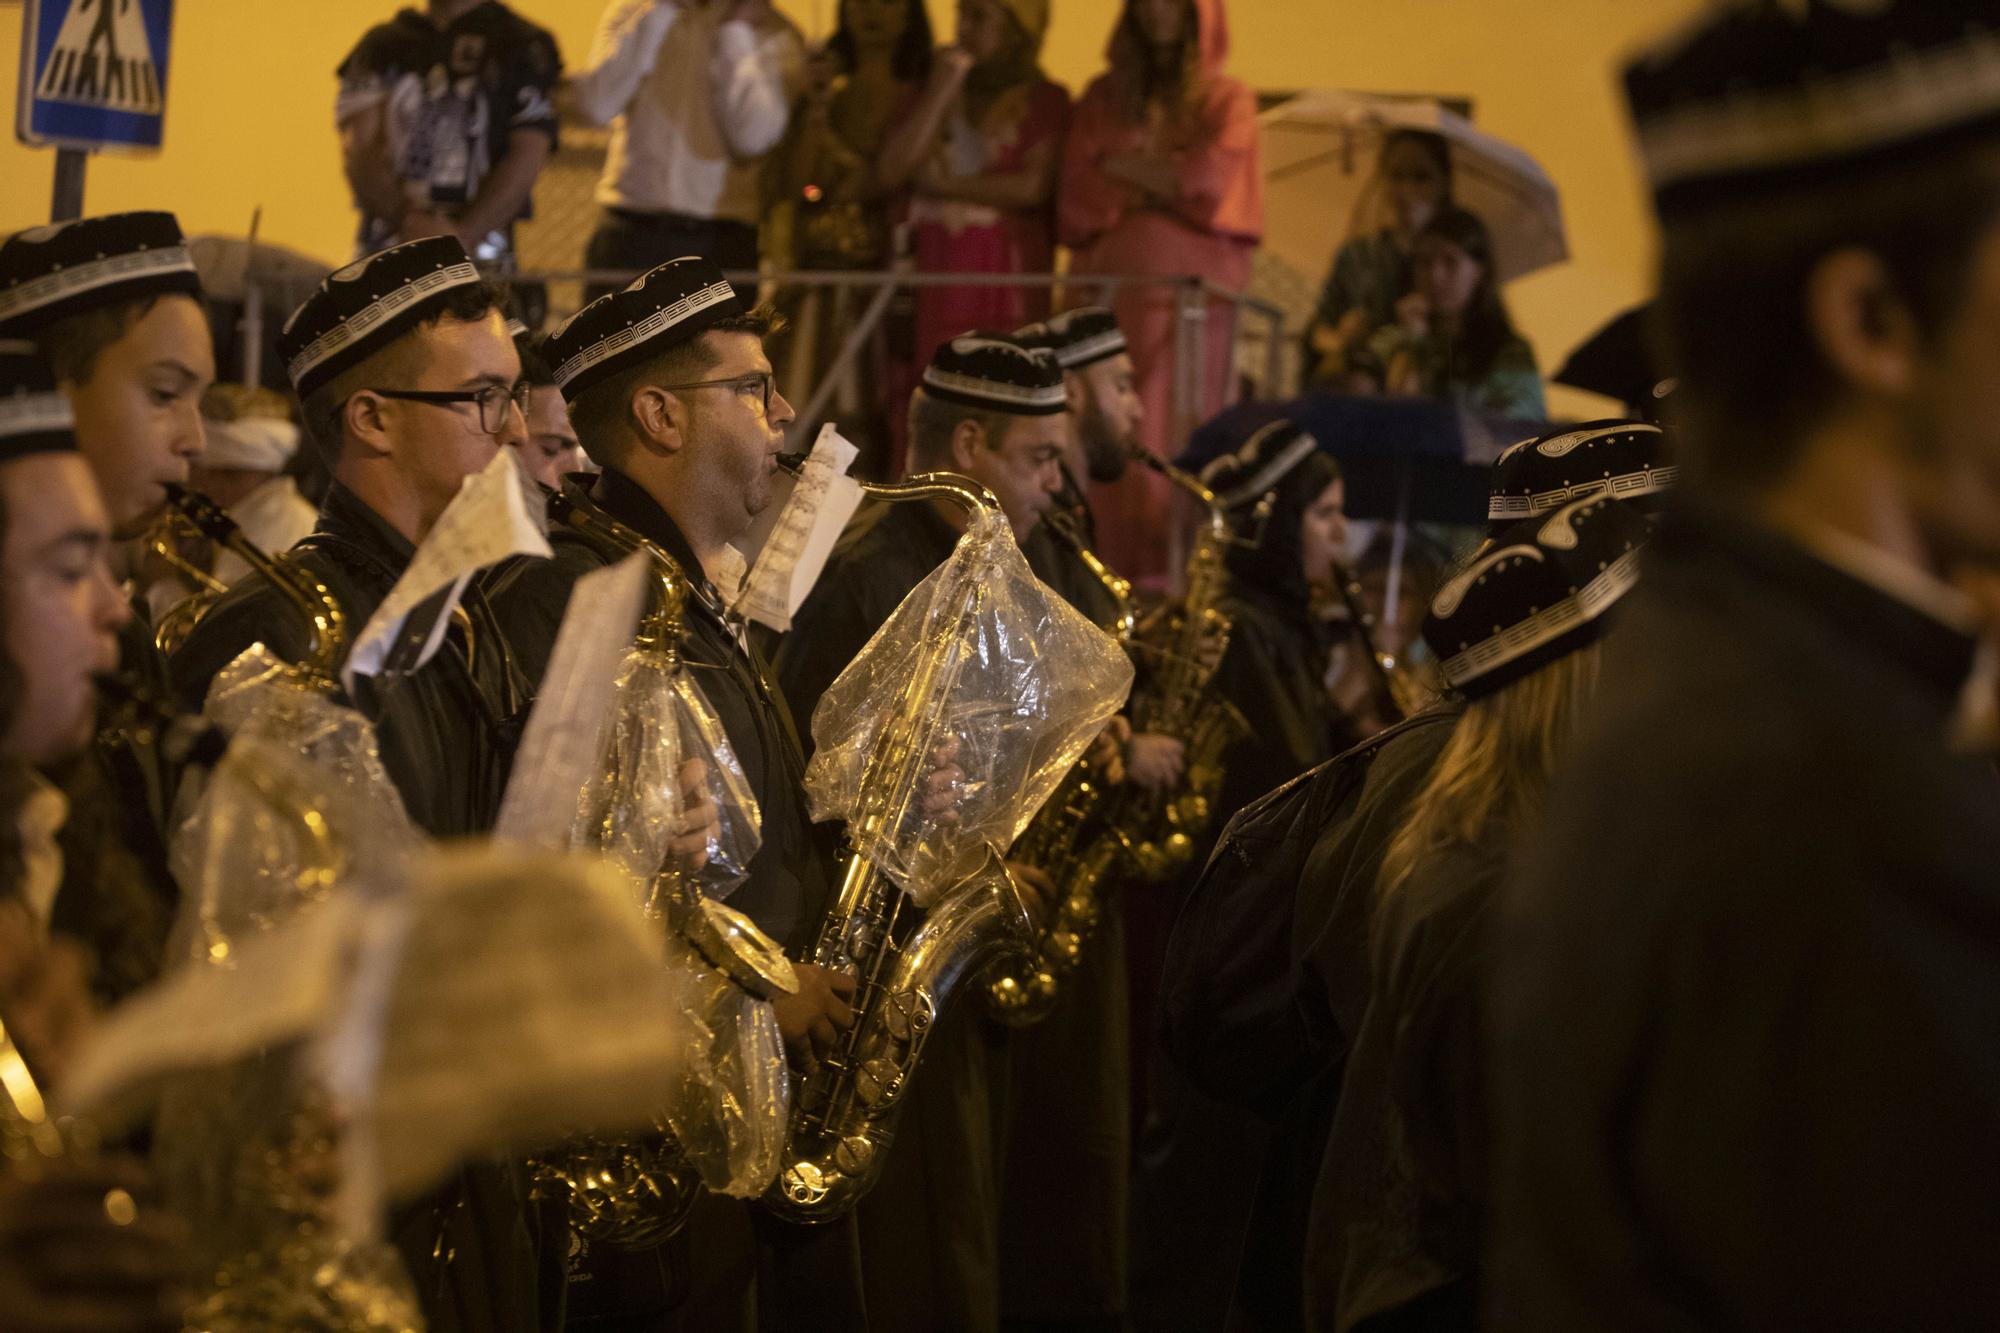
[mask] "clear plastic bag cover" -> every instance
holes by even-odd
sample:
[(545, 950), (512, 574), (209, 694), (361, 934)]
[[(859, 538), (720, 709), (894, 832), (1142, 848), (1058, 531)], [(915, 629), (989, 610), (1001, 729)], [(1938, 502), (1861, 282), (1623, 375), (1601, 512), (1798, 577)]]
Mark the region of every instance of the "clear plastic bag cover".
[(705, 760), (709, 797), (718, 812), (719, 832), (709, 840), (707, 863), (690, 877), (693, 885), (711, 898), (723, 899), (747, 878), (749, 863), (761, 844), (761, 810), (717, 716), (685, 668), (671, 669), (664, 655), (640, 648), (628, 655), (621, 671), (605, 742), (604, 763), (580, 793), (571, 845), (600, 849), (642, 885), (653, 885), (666, 864), (675, 823), (685, 803), (678, 772), (687, 757)]
[(680, 1012), (691, 1022), (690, 1054), (681, 1083), (665, 1110), (665, 1118), (681, 1148), (712, 1191), (737, 1197), (757, 1197), (775, 1180), (784, 1152), (790, 1106), (790, 1082), (775, 1011), (768, 1002), (755, 998), (711, 966), (681, 940), (669, 938), (667, 970)]
[[(277, 1328), (392, 1333), (424, 1327), (411, 1285), (393, 1246), (348, 1232), (334, 1216), (340, 1120), (324, 1090), (301, 1075), (299, 1051), (287, 1046), (230, 1065), (176, 1075), (165, 1084), (155, 1134), (154, 1162), (169, 1206), (196, 1238), (202, 1279), (188, 1327), (217, 1331)], [(172, 839), (169, 859), (184, 896), (171, 956), (200, 965), (228, 966), (236, 944), (322, 902), (338, 887), (396, 874), (406, 854), (423, 842), (382, 765), (371, 722), (326, 694), (293, 686), (285, 665), (258, 644), (217, 674), (204, 715), (231, 735), (229, 747), (191, 802)]]
[(230, 746), (189, 805), (170, 843), (170, 863), (183, 899), (170, 957), (226, 963), (233, 938), (278, 923), (302, 906), (319, 901), (340, 881), (391, 874), (404, 856), (422, 841), (380, 759), (372, 722), (324, 693), (298, 688), (286, 679), (287, 667), (258, 644), (219, 673), (210, 689), (204, 715), (230, 735)]
[[(1133, 665), (1120, 645), (1033, 576), (1003, 515), (991, 511), (977, 516), (951, 556), (906, 598), (822, 697), (811, 720), (816, 749), (805, 779), (815, 819), (846, 819), (850, 842), (924, 906), (980, 865), (988, 851), (1004, 852), (1126, 698), (1133, 679)], [(954, 743), (965, 786), (952, 818), (926, 818), (919, 797), (941, 747)]]

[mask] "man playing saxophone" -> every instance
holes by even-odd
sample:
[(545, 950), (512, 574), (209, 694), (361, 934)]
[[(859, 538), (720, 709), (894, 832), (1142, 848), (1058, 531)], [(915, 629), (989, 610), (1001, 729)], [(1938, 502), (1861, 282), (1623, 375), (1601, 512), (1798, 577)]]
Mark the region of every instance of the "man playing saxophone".
[[(998, 1319), (996, 1122), (995, 1087), (1004, 1080), (1005, 1045), (971, 1004), (950, 1007), (928, 1042), (902, 1112), (905, 1130), (890, 1148), (881, 1178), (858, 1208), (863, 1275), (872, 1329), (993, 1329)], [(983, 484), (997, 499), (1019, 541), (1033, 530), (1061, 487), (1060, 463), (1067, 440), (1063, 379), (1053, 357), (1002, 338), (966, 335), (939, 348), (910, 404), (912, 469), (957, 472)], [(914, 587), (952, 553), (967, 522), (962, 510), (946, 501), (867, 505), (856, 515), (781, 647), (777, 666), (796, 719), (808, 723), (821, 695)], [(1047, 896), (1047, 883), (1022, 875), (1023, 886)]]
[[(519, 361), (507, 330), (501, 293), (481, 278), (456, 239), (436, 237), (397, 246), (334, 273), (289, 319), (279, 341), (312, 444), (326, 455), (335, 477), (314, 532), (282, 557), (315, 577), (338, 603), (350, 632), (367, 623), (463, 483), (524, 434)], [(374, 721), (385, 768), (415, 824), (437, 838), (485, 831), (496, 816), (522, 696), (504, 642), (476, 590), (464, 602), (472, 633), (452, 632), (430, 660), (381, 684), (359, 681), (353, 703)], [(394, 1233), (432, 1329), (532, 1330), (552, 1253), (536, 1246), (524, 1174), (516, 1166), (481, 1162), (464, 1168), (457, 1183), (397, 1215)], [(171, 661), (174, 688), (184, 707), (199, 709), (216, 674), (255, 642), (290, 662), (307, 654), (314, 631), (266, 570), (243, 577), (203, 618)]]
[[(626, 529), (676, 564), (689, 584), (681, 654), (723, 726), (762, 813), (762, 842), (731, 902), (796, 958), (809, 951), (835, 891), (833, 830), (814, 825), (807, 811), (803, 758), (788, 712), (740, 622), (728, 614), (709, 574), (767, 504), (792, 407), (777, 389), (763, 345), (773, 320), (744, 307), (713, 263), (688, 257), (660, 266), (623, 291), (603, 296), (554, 332), (545, 345), (584, 451), (604, 470), (565, 478), (562, 495), (600, 531)], [(589, 1282), (572, 1282), (568, 1304), (571, 1328), (688, 1329), (724, 1326), (754, 1304), (763, 1328), (864, 1328), (849, 1224), (803, 1229), (763, 1215), (741, 1201), (705, 1193), (683, 1231), (657, 1249), (632, 1253), (600, 1248), (587, 1255)], [(576, 580), (624, 554), (578, 525), (557, 525), (551, 533), (554, 559), (517, 561), (496, 573), (492, 595), (505, 630), (527, 675), (540, 679)], [(772, 1000), (794, 1063), (807, 1068), (853, 1023), (851, 977), (797, 962), (800, 989)], [(940, 791), (949, 790), (954, 772), (932, 775)]]

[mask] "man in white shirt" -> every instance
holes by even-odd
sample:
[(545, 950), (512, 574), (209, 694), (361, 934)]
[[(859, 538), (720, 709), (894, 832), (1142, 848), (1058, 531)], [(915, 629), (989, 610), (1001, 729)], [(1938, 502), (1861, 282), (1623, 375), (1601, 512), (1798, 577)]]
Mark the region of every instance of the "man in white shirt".
[(760, 161), (780, 143), (804, 81), (805, 49), (799, 31), (766, 0), (611, 0), (603, 13), (588, 57), (566, 85), (577, 110), (589, 123), (613, 126), (605, 171), (596, 195), (604, 211), (587, 249), (587, 264), (597, 270), (643, 271), (680, 256), (697, 255), (730, 272), (756, 269)]

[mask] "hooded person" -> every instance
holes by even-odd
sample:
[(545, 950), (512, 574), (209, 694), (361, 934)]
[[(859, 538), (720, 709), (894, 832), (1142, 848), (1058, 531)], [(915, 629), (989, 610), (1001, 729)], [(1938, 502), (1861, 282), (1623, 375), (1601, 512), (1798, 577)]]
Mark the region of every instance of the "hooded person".
[(1636, 509), (1600, 494), (1508, 528), (1433, 598), (1423, 635), (1466, 707), (1385, 848), (1372, 898), (1366, 1006), (1348, 1052), (1338, 1106), (1313, 1194), (1305, 1254), (1305, 1326), (1314, 1329), (1477, 1329), (1492, 1125), (1483, 1069), (1486, 994), (1501, 884), (1516, 848), (1532, 834), (1548, 784), (1565, 761), (1600, 676), (1600, 640), (1639, 577), (1639, 552), (1652, 530)]
[[(1224, 71), (1229, 45), (1224, 0), (1128, 0), (1108, 42), (1108, 72), (1094, 79), (1080, 100), (1065, 143), (1058, 220), (1059, 239), (1072, 250), (1071, 274), (1079, 281), (1091, 273), (1201, 275), (1227, 289), (1242, 289), (1249, 282), (1251, 259), (1265, 227), (1254, 92)], [(1110, 302), (1126, 335), (1147, 421), (1141, 439), (1154, 452), (1171, 457), (1176, 435), (1194, 424), (1177, 420), (1174, 396), (1178, 297), (1171, 287), (1127, 285)], [(1169, 512), (1170, 486), (1150, 471), (1136, 471), (1097, 490), (1105, 557), (1145, 587), (1163, 587), (1168, 578), (1166, 537), (1158, 516)], [(1234, 330), (1230, 306), (1209, 303), (1203, 400), (1193, 405), (1195, 420), (1205, 419), (1225, 403), (1233, 377)]]
[[(231, 384), (213, 386), (202, 401), (208, 443), (201, 462), (190, 471), (190, 486), (222, 505), (258, 550), (282, 553), (310, 533), (317, 520), (317, 510), (301, 492), (295, 476), (302, 434), (283, 399), (269, 391)], [(231, 585), (247, 571), (247, 565), (231, 551), (219, 552), (212, 574), (221, 583)]]
[[(1234, 541), (1225, 560), (1226, 588), (1216, 607), (1231, 625), (1229, 641), (1208, 688), (1235, 707), (1245, 726), (1224, 752), (1216, 815), (1218, 826), (1251, 802), (1347, 748), (1355, 738), (1325, 689), (1332, 640), (1313, 612), (1313, 588), (1330, 580), (1345, 535), (1344, 488), (1338, 466), (1309, 433), (1282, 419), (1260, 428), (1236, 451), (1214, 460), (1201, 475), (1228, 513)], [(1235, 1274), (1234, 1256), (1250, 1213), (1267, 1133), (1243, 1112), (1197, 1089), (1182, 1072), (1151, 1056), (1155, 994), (1170, 921), (1143, 912), (1128, 902), (1133, 942), (1133, 1025), (1148, 1105), (1141, 1129), (1135, 1193), (1134, 1321), (1144, 1327), (1219, 1327), (1228, 1311)], [(1206, 861), (1206, 846), (1192, 864)]]

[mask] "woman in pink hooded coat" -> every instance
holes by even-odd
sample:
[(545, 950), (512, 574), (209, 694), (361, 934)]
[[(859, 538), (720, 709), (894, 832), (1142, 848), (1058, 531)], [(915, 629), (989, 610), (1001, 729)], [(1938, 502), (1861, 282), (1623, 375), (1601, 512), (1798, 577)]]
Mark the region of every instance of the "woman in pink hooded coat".
[[(1073, 251), (1072, 273), (1201, 275), (1231, 290), (1245, 287), (1263, 227), (1263, 198), (1254, 95), (1246, 85), (1222, 72), (1229, 44), (1223, 0), (1128, 0), (1107, 46), (1109, 70), (1090, 83), (1071, 119), (1058, 198), (1059, 239)], [(1173, 405), (1176, 293), (1166, 286), (1121, 289), (1111, 300), (1129, 342), (1146, 410), (1145, 444), (1164, 453), (1178, 450)], [(1157, 588), (1168, 582), (1166, 524), (1169, 496), (1165, 483), (1152, 472), (1136, 469), (1096, 493), (1102, 554), (1119, 571)], [(1232, 383), (1233, 323), (1229, 306), (1211, 302), (1208, 313), (1205, 418), (1226, 403)]]

